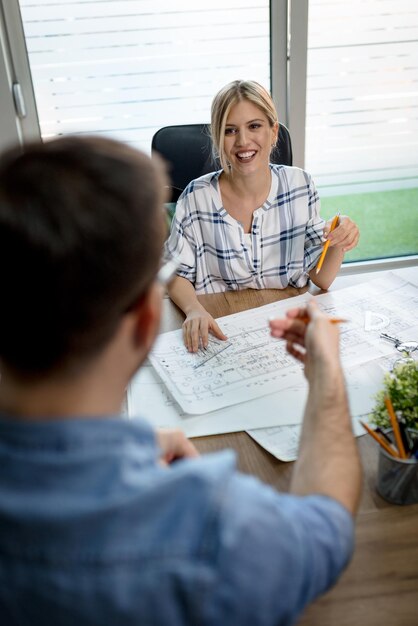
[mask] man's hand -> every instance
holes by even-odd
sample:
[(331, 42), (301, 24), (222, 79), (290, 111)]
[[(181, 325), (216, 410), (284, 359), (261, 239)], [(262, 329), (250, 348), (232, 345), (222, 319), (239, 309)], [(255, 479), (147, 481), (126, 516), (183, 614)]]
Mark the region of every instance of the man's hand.
[(182, 326), (184, 344), (189, 352), (196, 352), (200, 347), (205, 348), (207, 347), (209, 338), (208, 339), (209, 332), (221, 340), (226, 340), (227, 338), (222, 331), (214, 319), (203, 307), (198, 307), (200, 308), (189, 311)]
[(270, 321), (271, 335), (285, 339), (288, 352), (304, 364), (309, 385), (308, 398), (306, 402), (297, 462), (293, 472), (290, 491), (299, 495), (322, 494), (337, 500), (353, 515), (357, 511), (361, 490), (361, 469), (358, 452), (352, 432), (350, 415), (342, 370), (339, 357), (339, 333), (337, 325), (332, 323), (318, 308), (313, 299), (303, 308), (296, 308), (287, 312), (286, 318)]
[[(339, 333), (337, 325), (330, 323), (327, 318), (318, 308), (314, 300), (307, 304), (306, 308), (295, 308), (287, 311), (285, 319), (270, 320), (271, 336), (278, 338), (283, 338), (286, 342), (287, 351), (298, 360), (304, 364), (306, 378), (311, 381), (313, 367), (318, 368), (325, 365), (333, 367), (339, 365)], [(308, 318), (308, 323), (302, 320)]]
[(167, 465), (176, 460), (184, 458), (191, 458), (199, 456), (199, 454), (194, 446), (180, 429), (159, 429), (156, 431), (157, 441), (161, 449), (161, 459), (162, 464)]

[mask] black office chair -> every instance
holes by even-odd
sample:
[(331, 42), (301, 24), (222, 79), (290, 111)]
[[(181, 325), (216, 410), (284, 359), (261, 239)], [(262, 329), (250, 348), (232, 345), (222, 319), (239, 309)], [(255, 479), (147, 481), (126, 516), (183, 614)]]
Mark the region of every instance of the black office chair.
[[(220, 169), (219, 161), (213, 158), (211, 140), (207, 124), (188, 124), (163, 127), (154, 134), (152, 141), (152, 152), (159, 152), (169, 165), (169, 173), (171, 180), (171, 202), (176, 202), (179, 196), (190, 181), (207, 173)], [(280, 123), (278, 141), (269, 159), (273, 163), (291, 166), (293, 161), (292, 149), (290, 135), (286, 127)]]

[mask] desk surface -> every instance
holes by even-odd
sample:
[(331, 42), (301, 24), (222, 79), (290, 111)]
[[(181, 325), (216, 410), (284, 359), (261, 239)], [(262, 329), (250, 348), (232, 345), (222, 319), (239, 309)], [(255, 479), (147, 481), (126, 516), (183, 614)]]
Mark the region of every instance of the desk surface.
[[(402, 507), (388, 504), (376, 493), (377, 449), (370, 437), (363, 436), (357, 440), (363, 463), (364, 477), (363, 495), (357, 520), (355, 553), (353, 559), (338, 583), (332, 590), (309, 607), (299, 622), (300, 626), (410, 626), (418, 624), (418, 504)], [(237, 452), (240, 471), (252, 474), (281, 491), (287, 491), (293, 464), (280, 462), (263, 449), (244, 432), (197, 438), (193, 440), (200, 453), (212, 452), (225, 448), (232, 448)], [(200, 296), (199, 300), (214, 317), (218, 317), (294, 296), (307, 290), (288, 288), (283, 290), (242, 291)], [(183, 320), (183, 314), (166, 297), (164, 301), (163, 331), (179, 328)], [(337, 279), (332, 288), (336, 289), (367, 280), (370, 275), (348, 276)], [(313, 286), (308, 290), (314, 294), (320, 292)]]

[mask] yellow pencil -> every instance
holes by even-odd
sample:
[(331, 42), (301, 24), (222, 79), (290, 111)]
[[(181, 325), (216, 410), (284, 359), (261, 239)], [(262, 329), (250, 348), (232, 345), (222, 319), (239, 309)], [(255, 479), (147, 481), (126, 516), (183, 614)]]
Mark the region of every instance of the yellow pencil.
[(390, 419), (397, 447), (401, 458), (404, 459), (408, 458), (404, 448), (400, 432), (399, 424), (390, 398), (387, 396), (384, 400)]
[[(330, 317), (326, 320), (332, 324), (336, 324), (345, 323), (349, 321), (347, 319), (339, 318), (334, 318)], [(307, 324), (311, 321), (311, 318), (305, 315), (306, 316), (304, 316), (293, 318), (297, 321), (301, 321)]]
[[(328, 248), (330, 244), (330, 240), (328, 238), (325, 243), (321, 254), (316, 268), (316, 274), (318, 274), (322, 267)], [(332, 221), (330, 228), (330, 232), (331, 232), (337, 227), (339, 219), (340, 213), (341, 212), (337, 212)]]
[(385, 449), (387, 453), (396, 458), (400, 458), (396, 451), (379, 435), (365, 424), (365, 423), (359, 420), (360, 423), (363, 427), (377, 442), (384, 449)]

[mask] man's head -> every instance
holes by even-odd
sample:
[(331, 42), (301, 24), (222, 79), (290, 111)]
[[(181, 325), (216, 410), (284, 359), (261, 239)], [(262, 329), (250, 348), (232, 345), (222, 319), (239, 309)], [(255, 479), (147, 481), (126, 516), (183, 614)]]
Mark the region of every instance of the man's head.
[(1, 284), (0, 329), (0, 363), (20, 377), (36, 378), (52, 371), (79, 368), (102, 350), (113, 335), (125, 311), (145, 294), (155, 278), (159, 265), (165, 232), (161, 192), (164, 184), (162, 172), (147, 156), (118, 142), (96, 137), (66, 137), (42, 144), (38, 143), (9, 151), (0, 157), (0, 262)]

